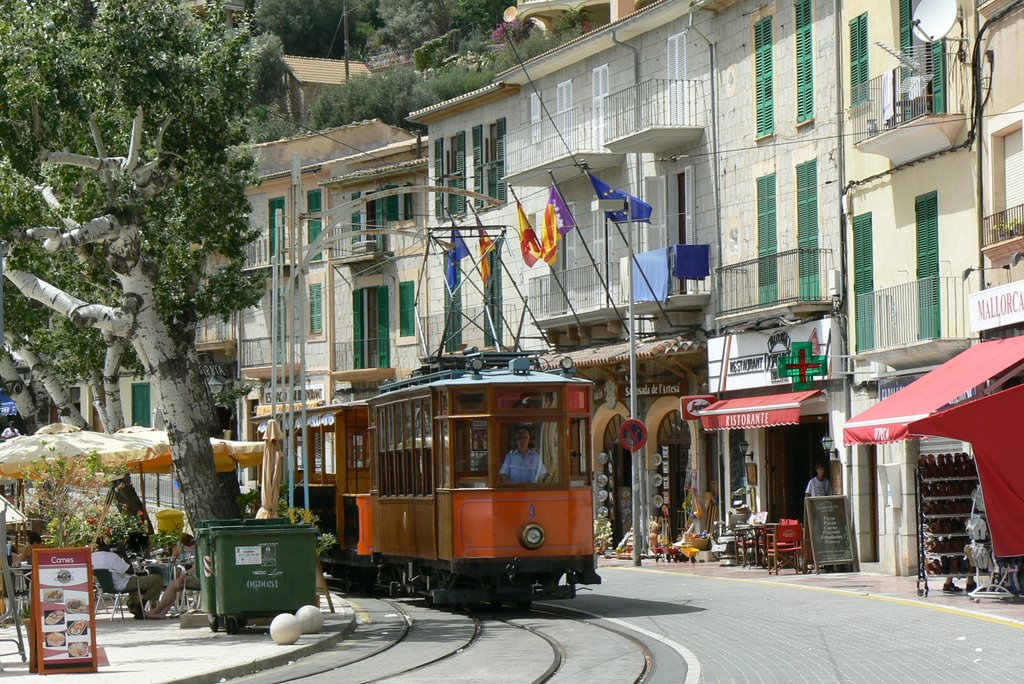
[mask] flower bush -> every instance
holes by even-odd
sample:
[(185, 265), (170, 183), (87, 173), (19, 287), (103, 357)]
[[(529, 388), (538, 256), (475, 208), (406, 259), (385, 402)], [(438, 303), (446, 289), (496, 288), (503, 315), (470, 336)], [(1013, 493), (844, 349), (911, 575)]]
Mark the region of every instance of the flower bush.
[(33, 517), (41, 518), (47, 521), (47, 544), (54, 547), (66, 547), (79, 546), (89, 543), (94, 535), (101, 505), (105, 498), (107, 486), (107, 479), (100, 469), (99, 460), (95, 453), (83, 458), (69, 459), (55, 454), (51, 457), (45, 457), (24, 469), (23, 476), (27, 486), (26, 499), (26, 512)]
[(499, 23), (490, 35), (491, 40), (496, 43), (504, 43), (509, 40), (514, 43), (518, 43), (529, 37), (535, 26), (532, 22), (524, 21), (517, 18), (510, 22), (505, 22)]

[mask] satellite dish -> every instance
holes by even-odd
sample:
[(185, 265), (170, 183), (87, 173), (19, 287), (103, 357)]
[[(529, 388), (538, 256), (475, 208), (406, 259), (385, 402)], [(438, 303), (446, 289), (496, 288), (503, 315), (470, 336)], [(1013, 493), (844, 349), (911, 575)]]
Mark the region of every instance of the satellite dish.
[(945, 37), (953, 27), (958, 15), (958, 8), (955, 0), (922, 0), (915, 11), (913, 17), (913, 26), (915, 31), (923, 40), (931, 42)]
[(517, 18), (518, 14), (518, 10), (517, 6), (513, 5), (506, 8), (503, 13), (503, 20), (506, 22), (512, 22)]

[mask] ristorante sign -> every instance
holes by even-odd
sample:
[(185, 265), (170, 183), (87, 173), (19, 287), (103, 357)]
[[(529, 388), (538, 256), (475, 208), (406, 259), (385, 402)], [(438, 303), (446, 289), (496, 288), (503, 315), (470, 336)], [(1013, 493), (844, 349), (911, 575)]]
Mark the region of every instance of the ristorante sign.
[(1024, 322), (1024, 281), (1018, 281), (988, 289), (970, 295), (970, 315), (972, 332), (978, 332), (1017, 323)]

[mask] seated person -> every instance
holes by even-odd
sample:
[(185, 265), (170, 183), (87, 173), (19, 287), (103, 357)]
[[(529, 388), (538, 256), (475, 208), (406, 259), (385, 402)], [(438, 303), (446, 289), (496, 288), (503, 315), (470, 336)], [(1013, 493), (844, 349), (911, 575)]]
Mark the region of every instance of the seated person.
[(37, 548), (46, 548), (40, 534), (30, 530), (27, 534), (27, 544), (20, 548), (20, 553), (12, 553), (11, 559), (13, 565), (18, 565), (22, 563), (31, 563), (32, 557), (32, 549)]
[(169, 583), (159, 601), (153, 609), (145, 613), (145, 619), (162, 619), (166, 617), (168, 611), (174, 604), (179, 593), (186, 587), (191, 590), (199, 588), (199, 584), (198, 579), (193, 576), (192, 571), (188, 571), (187, 573), (183, 573)]
[(531, 439), (530, 432), (525, 429), (521, 429), (516, 432), (516, 446), (506, 454), (499, 472), (499, 477), (502, 483), (533, 483), (541, 481), (547, 474), (540, 454), (530, 447)]
[(171, 556), (172, 560), (177, 560), (183, 563), (190, 563), (194, 561), (196, 552), (195, 545), (195, 539), (190, 533), (183, 534), (179, 543), (174, 545), (171, 551)]
[[(135, 575), (132, 567), (123, 559), (111, 551), (109, 545), (102, 539), (97, 539), (97, 550), (92, 553), (92, 563), (94, 569), (104, 569), (110, 571), (115, 591), (129, 593), (128, 609), (136, 619), (144, 619), (144, 608), (145, 604), (158, 598), (163, 587), (163, 578), (157, 574)], [(141, 593), (141, 604), (139, 597)]]

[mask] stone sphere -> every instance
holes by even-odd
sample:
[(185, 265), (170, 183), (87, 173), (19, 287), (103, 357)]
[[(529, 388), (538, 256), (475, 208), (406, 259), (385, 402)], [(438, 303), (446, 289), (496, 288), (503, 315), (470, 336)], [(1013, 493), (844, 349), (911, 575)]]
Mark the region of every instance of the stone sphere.
[(292, 614), (284, 613), (275, 617), (271, 623), (270, 628), (270, 634), (274, 641), (279, 645), (289, 645), (293, 644), (298, 640), (302, 633), (302, 629), (298, 619)]
[(295, 615), (300, 624), (303, 634), (312, 634), (319, 633), (324, 625), (324, 616), (319, 607), (311, 605), (307, 605), (298, 609)]

